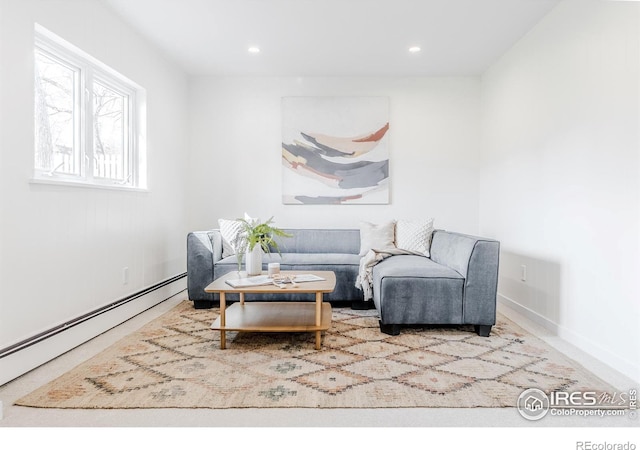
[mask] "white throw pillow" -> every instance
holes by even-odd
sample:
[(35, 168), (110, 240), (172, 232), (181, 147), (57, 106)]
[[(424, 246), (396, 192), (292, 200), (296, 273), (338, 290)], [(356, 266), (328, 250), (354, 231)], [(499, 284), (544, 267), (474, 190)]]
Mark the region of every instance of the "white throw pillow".
[(434, 218), (424, 220), (397, 220), (395, 228), (395, 243), (397, 248), (423, 254), (428, 257), (430, 256), (430, 249), (432, 237), (434, 230)]
[(235, 248), (233, 244), (236, 240), (238, 235), (244, 230), (241, 222), (237, 220), (223, 219), (218, 220), (220, 232), (222, 236), (222, 258), (226, 258), (235, 254)]
[(394, 241), (395, 221), (391, 221), (383, 224), (374, 224), (367, 222), (360, 222), (360, 235), (361, 243), (359, 256), (365, 256), (369, 250), (374, 249), (381, 250), (395, 247)]
[[(236, 253), (235, 243), (239, 235), (244, 232), (243, 224), (238, 220), (220, 219), (218, 220), (220, 232), (222, 236), (222, 258), (224, 258), (235, 255)], [(246, 213), (244, 215), (244, 219), (251, 224), (257, 223), (260, 219), (252, 218)]]

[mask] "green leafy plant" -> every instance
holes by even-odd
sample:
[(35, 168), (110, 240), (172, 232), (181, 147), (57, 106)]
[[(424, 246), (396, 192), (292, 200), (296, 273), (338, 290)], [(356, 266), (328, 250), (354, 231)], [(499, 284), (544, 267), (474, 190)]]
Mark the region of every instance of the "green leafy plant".
[(256, 245), (260, 245), (263, 251), (268, 254), (272, 248), (280, 253), (277, 243), (274, 238), (275, 236), (284, 237), (292, 237), (292, 235), (285, 232), (281, 229), (273, 226), (273, 217), (266, 221), (267, 222), (250, 221), (243, 219), (238, 219), (242, 224), (244, 231), (244, 236), (246, 240), (246, 246), (250, 252), (252, 251)]

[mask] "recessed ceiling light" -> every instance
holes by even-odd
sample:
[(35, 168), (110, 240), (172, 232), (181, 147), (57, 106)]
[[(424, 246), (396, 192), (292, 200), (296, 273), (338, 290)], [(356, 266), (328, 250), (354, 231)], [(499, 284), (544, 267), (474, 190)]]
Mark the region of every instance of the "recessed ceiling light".
[(421, 48), (418, 46), (413, 46), (409, 48), (409, 52), (413, 53), (417, 53), (421, 51)]
[(256, 46), (252, 46), (248, 48), (248, 52), (253, 53), (258, 53), (260, 52), (260, 48)]

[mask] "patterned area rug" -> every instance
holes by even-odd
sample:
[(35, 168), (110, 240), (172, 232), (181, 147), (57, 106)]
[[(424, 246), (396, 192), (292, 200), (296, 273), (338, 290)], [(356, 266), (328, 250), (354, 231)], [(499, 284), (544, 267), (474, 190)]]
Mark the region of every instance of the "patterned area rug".
[(256, 407), (373, 408), (410, 407), (514, 407), (519, 394), (526, 388), (537, 387), (545, 390), (584, 390), (611, 391), (615, 390), (577, 364), (501, 315), (489, 338), (478, 337), (471, 327), (437, 328), (404, 328), (399, 336), (388, 336), (379, 331), (376, 310), (357, 311), (346, 308), (334, 308), (332, 328), (324, 335), (322, 351), (314, 350), (314, 334), (227, 333), (227, 350), (219, 350), (219, 333), (209, 329), (219, 310), (195, 310), (188, 300), (64, 375), (17, 401), (16, 405), (51, 408), (239, 408)]

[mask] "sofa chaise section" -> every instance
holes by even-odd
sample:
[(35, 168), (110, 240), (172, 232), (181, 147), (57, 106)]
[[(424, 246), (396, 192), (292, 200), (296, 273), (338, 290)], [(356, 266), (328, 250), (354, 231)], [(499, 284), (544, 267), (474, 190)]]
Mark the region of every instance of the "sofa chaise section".
[(417, 256), (401, 255), (385, 259), (373, 268), (373, 301), (380, 315), (380, 326), (382, 331), (389, 334), (398, 334), (401, 325), (444, 324), (472, 324), (479, 335), (488, 336), (496, 318), (496, 303), (499, 251), (499, 241), (492, 240), (451, 232), (436, 230), (433, 235), (430, 259)]

